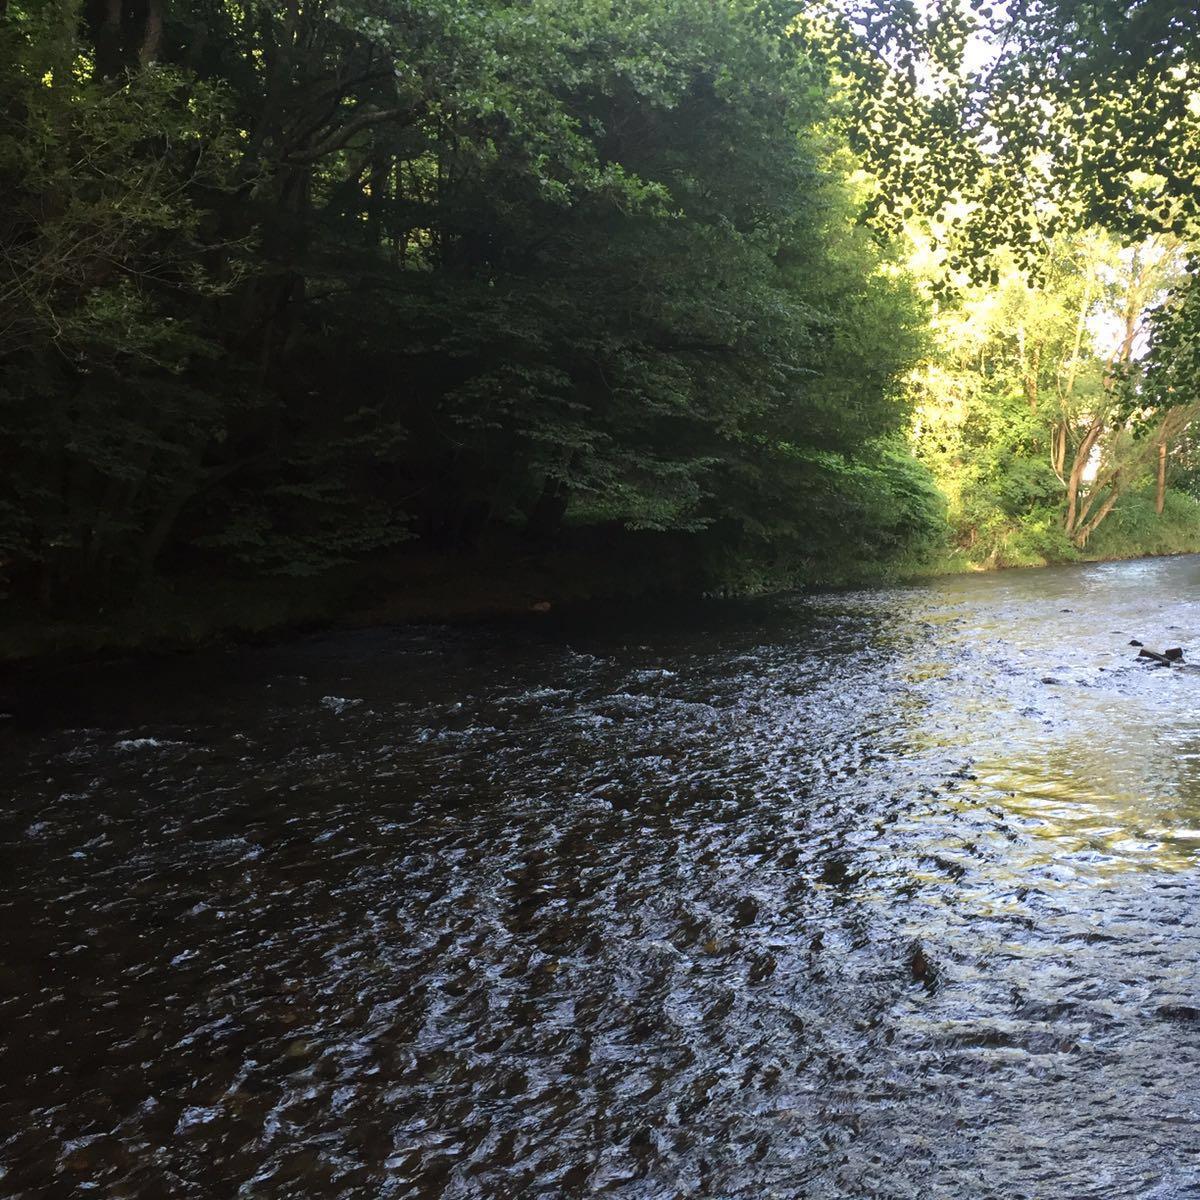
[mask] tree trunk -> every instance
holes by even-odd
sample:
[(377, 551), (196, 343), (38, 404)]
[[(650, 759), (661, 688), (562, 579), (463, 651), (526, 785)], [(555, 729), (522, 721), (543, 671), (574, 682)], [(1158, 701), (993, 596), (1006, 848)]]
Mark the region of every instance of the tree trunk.
[(163, 28), (163, 19), (161, 0), (148, 0), (143, 36), (139, 51), (139, 62), (143, 68), (157, 61), (161, 47)]
[(103, 0), (100, 17), (95, 37), (95, 64), (96, 74), (102, 78), (113, 78), (124, 68), (122, 37), (123, 0)]
[[(1104, 418), (1096, 415), (1076, 453), (1068, 485), (1068, 510), (1064, 526), (1066, 532), (1078, 546), (1084, 546), (1090, 535), (1112, 509), (1120, 493), (1120, 470), (1113, 470), (1107, 482), (1098, 477), (1081, 505), (1079, 501), (1079, 489), (1088, 460), (1104, 428)], [(1121, 342), (1108, 363), (1103, 380), (1103, 387), (1106, 397), (1110, 397), (1119, 382), (1118, 368), (1126, 367), (1131, 362), (1141, 315), (1145, 306), (1144, 290), (1146, 270), (1140, 251), (1135, 248), (1132, 254), (1123, 310), (1123, 334)], [(1091, 519), (1087, 516), (1106, 485), (1112, 490)], [(1069, 385), (1074, 386), (1075, 370), (1073, 363)], [(1087, 313), (1085, 307), (1080, 314), (1081, 323)]]
[(1074, 389), (1079, 369), (1083, 338), (1087, 325), (1087, 319), (1091, 309), (1094, 277), (1094, 270), (1089, 267), (1080, 308), (1077, 318), (1073, 350), (1069, 362), (1067, 379), (1060, 396), (1064, 401), (1068, 400)]
[(154, 522), (144, 535), (140, 549), (138, 565), (139, 578), (143, 584), (152, 576), (158, 559), (166, 545), (186, 505), (196, 496), (207, 439), (202, 439), (193, 446), (185, 464), (180, 466), (174, 488), (161, 504)]
[(557, 535), (569, 504), (569, 490), (566, 484), (559, 480), (547, 476), (544, 481), (542, 490), (528, 517), (524, 533), (528, 540), (542, 545), (551, 540)]
[(1167, 454), (1167, 446), (1165, 438), (1159, 442), (1157, 449), (1157, 473), (1155, 510), (1158, 517), (1163, 514), (1165, 502)]
[(1039, 343), (1033, 346), (1030, 356), (1030, 360), (1023, 377), (1023, 388), (1031, 413), (1037, 414), (1039, 398), (1039, 381), (1041, 350), (1041, 344)]
[(1067, 486), (1068, 508), (1064, 526), (1067, 536), (1074, 537), (1079, 516), (1079, 491), (1083, 474), (1092, 451), (1103, 430), (1103, 423), (1100, 417), (1094, 418), (1076, 452)]
[(1103, 521), (1111, 511), (1120, 495), (1120, 484), (1119, 475), (1114, 475), (1111, 485), (1111, 491), (1101, 506), (1089, 520), (1076, 531), (1073, 540), (1079, 548), (1085, 547), (1090, 536)]
[(1064, 476), (1067, 444), (1067, 425), (1065, 420), (1054, 423), (1052, 431), (1051, 464), (1054, 472), (1061, 482), (1066, 483)]

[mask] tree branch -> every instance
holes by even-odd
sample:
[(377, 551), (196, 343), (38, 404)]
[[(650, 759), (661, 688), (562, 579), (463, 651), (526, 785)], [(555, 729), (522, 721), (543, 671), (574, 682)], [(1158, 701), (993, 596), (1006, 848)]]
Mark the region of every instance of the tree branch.
[(306, 150), (289, 152), (283, 161), (295, 164), (311, 163), (343, 148), (360, 132), (375, 125), (407, 116), (411, 119), (412, 111), (404, 108), (377, 109), (370, 105), (359, 110), (357, 114), (346, 123)]

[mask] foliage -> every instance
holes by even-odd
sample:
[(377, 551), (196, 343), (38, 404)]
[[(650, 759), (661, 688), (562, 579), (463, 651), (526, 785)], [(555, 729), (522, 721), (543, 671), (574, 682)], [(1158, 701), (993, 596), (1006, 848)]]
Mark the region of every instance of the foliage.
[(1138, 357), (1154, 327), (1152, 313), (1176, 284), (1181, 261), (1173, 244), (1158, 238), (1125, 248), (1095, 230), (1075, 237), (1060, 237), (1048, 247), (1035, 284), (1010, 261), (997, 263), (997, 283), (968, 288), (954, 305), (944, 306), (937, 320), (938, 352), (912, 379), (915, 404), (914, 445), (948, 494), (954, 541), (977, 562), (999, 566), (1068, 559), (1084, 550), (1105, 521), (1116, 519), (1161, 461), (1164, 495), (1170, 457), (1183, 451), (1196, 410), (1155, 383), (1157, 369)]
[[(939, 554), (946, 536), (978, 561), (998, 564), (1078, 554), (1157, 470), (1156, 499), (1196, 478), (1190, 441), (1200, 310), (1185, 264), (1196, 188), (1195, 54), (1183, 9), (1033, 2), (1004, 15), (980, 5), (680, 0), (347, 0), (247, 0), (0, 0), (0, 250), (6, 267), (0, 300), (0, 581), (23, 605), (95, 607), (149, 588), (154, 576), (327, 576), (385, 552), (560, 554), (575, 546), (656, 547), (662, 574), (707, 585), (837, 575), (846, 562), (893, 563)], [(1101, 346), (1103, 322), (1120, 326), (1116, 353)], [(907, 264), (897, 249), (915, 235), (922, 251)]]
[(1024, 0), (1006, 5), (989, 0), (943, 0), (917, 5), (908, 0), (813, 0), (802, 7), (801, 27), (845, 76), (850, 100), (841, 113), (847, 132), (878, 177), (877, 208), (894, 222), (915, 212), (937, 217), (955, 253), (955, 266), (984, 270), (993, 251), (1007, 250), (1032, 271), (1046, 241), (1095, 225), (1129, 241), (1163, 233), (1185, 238), (1196, 232), (1200, 213), (1200, 108), (1196, 102), (1200, 65), (1200, 9), (1178, 0), (1134, 4), (1126, 0)]
[(15, 65), (0, 74), (0, 184), (7, 199), (0, 227), (5, 274), (0, 290), (0, 439), (6, 467), (0, 486), (0, 550), (21, 582), (34, 587), (105, 587), (116, 562), (133, 569), (157, 551), (160, 521), (192, 478), (197, 457), (223, 427), (222, 409), (230, 402), (199, 379), (219, 377), (221, 347), (208, 325), (211, 312), (237, 283), (241, 247), (217, 242), (188, 193), (195, 189), (221, 192), (233, 144), (219, 94), (168, 69), (134, 76), (118, 90), (87, 80), (78, 59), (64, 50), (72, 32), (59, 9), (49, 9), (20, 36), (5, 28), (5, 49), (15, 49)]
[(1165, 555), (1200, 552), (1200, 500), (1174, 489), (1166, 494), (1163, 513), (1157, 513), (1153, 487), (1148, 487), (1124, 498), (1104, 525), (1089, 544), (1089, 556), (1100, 559), (1133, 557), (1139, 555)]
[(10, 0), (1, 27), (12, 58), (0, 77), (0, 172), (18, 201), (0, 236), (17, 281), (2, 303), (0, 443), (12, 467), (0, 499), (7, 576), (14, 590), (60, 603), (133, 589), (153, 570), (227, 564), (308, 576), (406, 539), (437, 549), (472, 549), (514, 530), (542, 545), (589, 527), (654, 533), (751, 556), (887, 555), (928, 536), (934, 520), (918, 469), (889, 446), (906, 418), (898, 381), (920, 352), (921, 305), (901, 270), (858, 224), (860, 204), (810, 49), (792, 35), (790, 12), (749, 2), (492, 0), (467, 8), (448, 0), (358, 0), (334, 8), (312, 0), (282, 6), (115, 1), (105, 6)]

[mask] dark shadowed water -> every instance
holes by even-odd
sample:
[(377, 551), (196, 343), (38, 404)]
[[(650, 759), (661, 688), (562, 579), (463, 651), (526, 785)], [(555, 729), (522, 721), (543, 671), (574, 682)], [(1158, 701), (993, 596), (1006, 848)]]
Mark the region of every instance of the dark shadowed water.
[(499, 627), (343, 633), (291, 645), (81, 674), (67, 695), (50, 689), (1, 736), (7, 796), (0, 819), (0, 1197), (613, 1198), (1176, 1198), (1200, 1193), (1200, 675), (1137, 665), (1128, 640), (1200, 647), (1200, 560), (1182, 559), (958, 578), (910, 588)]

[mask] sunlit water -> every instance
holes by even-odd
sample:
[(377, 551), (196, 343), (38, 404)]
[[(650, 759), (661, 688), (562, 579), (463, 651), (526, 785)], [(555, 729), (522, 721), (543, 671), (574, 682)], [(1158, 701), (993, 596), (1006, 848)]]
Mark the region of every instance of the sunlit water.
[(717, 1197), (1175, 1198), (1200, 1194), (1200, 676), (1136, 664), (1128, 640), (1200, 646), (1200, 561), (1185, 559), (951, 579), (916, 587), (677, 611), (448, 630), (375, 631), (83, 674), (68, 693), (53, 679), (2, 736), (9, 796), (0, 819), (0, 1195), (7, 1197), (475, 1197)]

